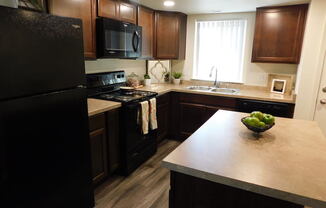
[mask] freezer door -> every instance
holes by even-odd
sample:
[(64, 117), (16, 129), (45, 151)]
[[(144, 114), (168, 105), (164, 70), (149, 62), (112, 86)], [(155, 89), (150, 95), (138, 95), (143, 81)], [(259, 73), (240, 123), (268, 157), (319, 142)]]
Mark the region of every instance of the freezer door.
[(76, 86), (85, 84), (85, 70), (83, 52), (82, 23), (80, 19), (65, 18), (34, 12), (0, 6), (0, 27), (2, 32), (0, 32), (0, 100), (40, 94), (65, 89), (73, 88)]
[(93, 206), (93, 194), (91, 186), (90, 149), (88, 131), (87, 101), (85, 97), (85, 93), (83, 89), (73, 90), (26, 98), (0, 102), (0, 143), (3, 148), (0, 148), (1, 166), (0, 207), (8, 207), (17, 208), (24, 207), (43, 208), (74, 207), (89, 208)]

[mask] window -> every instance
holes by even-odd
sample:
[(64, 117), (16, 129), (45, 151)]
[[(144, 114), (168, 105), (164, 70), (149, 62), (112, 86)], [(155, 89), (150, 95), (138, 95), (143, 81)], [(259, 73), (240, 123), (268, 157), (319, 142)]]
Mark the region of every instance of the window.
[(211, 76), (210, 76), (212, 68), (216, 67), (218, 71), (217, 76), (218, 81), (229, 82), (235, 82), (239, 83), (243, 82), (243, 67), (245, 38), (247, 21), (245, 20), (223, 20), (219, 21), (196, 21), (196, 44), (193, 77), (193, 79), (207, 80), (211, 81), (215, 79), (215, 70)]

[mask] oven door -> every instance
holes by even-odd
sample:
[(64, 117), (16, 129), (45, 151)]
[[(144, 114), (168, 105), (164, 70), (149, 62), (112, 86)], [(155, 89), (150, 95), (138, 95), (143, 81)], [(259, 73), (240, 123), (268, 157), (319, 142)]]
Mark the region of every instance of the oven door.
[(122, 132), (121, 132), (124, 138), (123, 140), (124, 146), (127, 152), (131, 152), (139, 147), (143, 146), (147, 146), (149, 144), (156, 143), (156, 131), (153, 131), (149, 129), (149, 133), (145, 135), (143, 134), (142, 133), (139, 114), (140, 104), (138, 103), (131, 103), (133, 104), (128, 104), (123, 107), (122, 112), (121, 126)]
[(99, 20), (102, 27), (101, 35), (102, 33), (102, 41), (100, 41), (100, 47), (102, 47), (102, 54), (104, 57), (117, 58), (137, 58), (141, 56), (142, 34), (142, 28), (136, 25), (132, 24), (104, 18)]

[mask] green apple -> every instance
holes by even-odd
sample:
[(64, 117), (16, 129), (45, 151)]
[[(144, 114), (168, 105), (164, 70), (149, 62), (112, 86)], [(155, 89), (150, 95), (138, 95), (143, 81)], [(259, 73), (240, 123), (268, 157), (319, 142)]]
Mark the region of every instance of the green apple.
[(261, 121), (257, 118), (255, 117), (248, 117), (244, 119), (244, 123), (251, 126), (255, 127), (259, 125), (257, 124)]
[(275, 121), (275, 120), (274, 116), (273, 116), (269, 114), (264, 114), (263, 119), (262, 121), (266, 124), (269, 125), (273, 124)]
[(255, 111), (250, 114), (251, 117), (255, 117), (259, 119), (261, 122), (263, 120), (264, 114), (262, 112), (258, 111)]
[(260, 128), (265, 128), (266, 126), (267, 125), (263, 122), (261, 121), (257, 123), (255, 127)]

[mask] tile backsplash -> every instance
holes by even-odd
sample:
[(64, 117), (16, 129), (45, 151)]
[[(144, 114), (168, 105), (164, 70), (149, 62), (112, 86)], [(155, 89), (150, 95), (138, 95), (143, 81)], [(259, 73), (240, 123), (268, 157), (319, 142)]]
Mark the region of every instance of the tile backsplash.
[(90, 61), (85, 61), (85, 66), (86, 74), (89, 74), (103, 72), (108, 72), (113, 71), (124, 70), (128, 76), (130, 74), (133, 72), (140, 76), (141, 78), (146, 72), (146, 61), (144, 60), (133, 60), (113, 59), (96, 59), (98, 60)]

